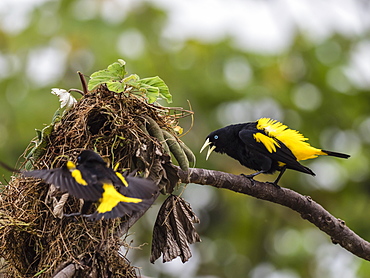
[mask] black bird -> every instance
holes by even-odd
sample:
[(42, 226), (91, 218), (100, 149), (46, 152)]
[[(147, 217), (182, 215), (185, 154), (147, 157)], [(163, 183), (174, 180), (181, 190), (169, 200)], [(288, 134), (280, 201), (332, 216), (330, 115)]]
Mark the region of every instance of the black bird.
[(77, 159), (77, 165), (71, 161), (67, 161), (61, 168), (47, 170), (47, 169), (28, 171), (21, 171), (24, 176), (43, 179), (47, 183), (53, 184), (61, 190), (69, 193), (75, 197), (84, 200), (88, 204), (94, 202), (98, 202), (99, 204), (96, 210), (92, 215), (84, 215), (93, 220), (98, 220), (102, 218), (107, 219), (111, 218), (122, 217), (126, 215), (130, 216), (134, 212), (148, 209), (154, 201), (158, 191), (158, 188), (152, 180), (127, 175), (125, 176), (106, 166), (106, 162), (96, 152), (89, 150), (83, 150)]
[(245, 176), (252, 179), (257, 175), (262, 173), (271, 174), (277, 171), (281, 171), (274, 183), (276, 186), (282, 175), (286, 169), (290, 169), (313, 175), (315, 175), (311, 169), (300, 164), (298, 161), (314, 158), (320, 155), (326, 155), (344, 158), (351, 157), (346, 154), (328, 151), (315, 148), (306, 142), (309, 138), (305, 138), (302, 134), (295, 130), (290, 129), (285, 125), (275, 120), (268, 118), (262, 118), (254, 122), (230, 125), (212, 132), (207, 136), (206, 141), (201, 149), (201, 153), (208, 145), (209, 149), (206, 158), (214, 151), (221, 153), (225, 153), (231, 157), (239, 161), (242, 166), (258, 171), (255, 173)]

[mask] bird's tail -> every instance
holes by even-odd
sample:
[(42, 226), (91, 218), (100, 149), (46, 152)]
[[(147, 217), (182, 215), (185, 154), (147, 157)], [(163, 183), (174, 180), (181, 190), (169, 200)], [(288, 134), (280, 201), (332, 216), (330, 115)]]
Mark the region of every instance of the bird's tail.
[(321, 151), (323, 152), (327, 155), (341, 158), (345, 158), (346, 159), (350, 157), (351, 156), (346, 154), (335, 152), (324, 150)]

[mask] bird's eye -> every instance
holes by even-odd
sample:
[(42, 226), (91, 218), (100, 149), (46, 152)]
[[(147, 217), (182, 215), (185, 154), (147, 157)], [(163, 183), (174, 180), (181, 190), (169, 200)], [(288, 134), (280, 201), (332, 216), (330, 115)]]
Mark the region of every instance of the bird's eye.
[(218, 135), (214, 135), (214, 139), (216, 140), (220, 137)]

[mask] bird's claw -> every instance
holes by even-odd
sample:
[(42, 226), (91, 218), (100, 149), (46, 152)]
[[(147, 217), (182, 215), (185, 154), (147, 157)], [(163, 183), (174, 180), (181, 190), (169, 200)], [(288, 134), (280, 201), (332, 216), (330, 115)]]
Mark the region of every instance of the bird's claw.
[(252, 186), (255, 186), (255, 181), (253, 177), (255, 176), (253, 174), (249, 175), (243, 174), (244, 173), (240, 174), (242, 176), (250, 180), (252, 184)]
[(278, 189), (282, 189), (281, 188), (276, 182), (265, 182), (271, 184), (272, 185)]
[[(239, 174), (242, 176), (249, 179), (251, 182), (253, 187), (254, 185), (255, 187), (255, 182), (254, 178), (255, 174), (252, 174), (248, 175), (241, 173), (243, 174)], [(276, 181), (274, 182), (265, 182), (271, 184), (278, 189), (282, 189), (281, 188), (276, 182)]]
[(63, 214), (64, 217), (70, 217), (79, 216), (82, 214), (79, 212), (75, 213), (67, 214)]

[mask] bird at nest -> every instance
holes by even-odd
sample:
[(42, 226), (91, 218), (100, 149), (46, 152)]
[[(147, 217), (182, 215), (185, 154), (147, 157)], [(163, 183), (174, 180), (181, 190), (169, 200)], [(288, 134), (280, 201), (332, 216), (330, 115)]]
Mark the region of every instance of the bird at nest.
[(240, 162), (240, 164), (250, 169), (258, 171), (249, 175), (243, 175), (253, 181), (254, 177), (260, 174), (272, 174), (277, 171), (281, 171), (273, 184), (278, 187), (278, 182), (287, 168), (315, 176), (315, 173), (307, 167), (302, 165), (299, 161), (315, 158), (321, 155), (327, 155), (342, 158), (349, 158), (350, 156), (346, 154), (319, 149), (312, 146), (307, 142), (308, 138), (306, 138), (298, 131), (289, 128), (285, 125), (275, 120), (268, 118), (262, 118), (254, 122), (252, 122), (230, 125), (212, 132), (208, 135), (204, 144), (201, 149), (201, 153), (208, 145), (209, 147), (206, 157), (206, 161), (213, 151), (223, 154), (224, 153)]

